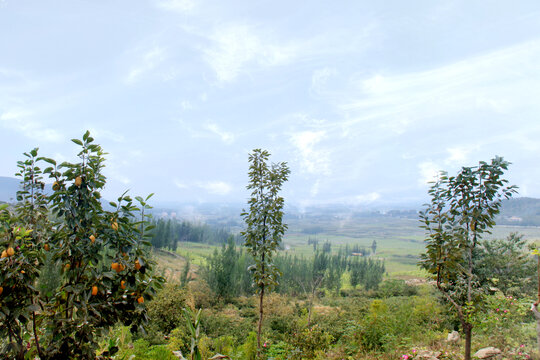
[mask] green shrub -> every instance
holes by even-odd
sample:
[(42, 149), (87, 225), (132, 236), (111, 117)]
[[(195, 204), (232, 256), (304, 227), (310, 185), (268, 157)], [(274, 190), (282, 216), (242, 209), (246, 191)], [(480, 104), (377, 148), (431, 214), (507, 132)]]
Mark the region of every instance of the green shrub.
[(377, 292), (377, 296), (383, 298), (393, 297), (398, 296), (409, 296), (416, 295), (418, 291), (415, 286), (407, 285), (404, 280), (396, 279), (388, 279), (383, 281), (379, 288)]
[(186, 307), (186, 294), (179, 284), (169, 283), (158, 292), (153, 300), (149, 302), (147, 307), (148, 311), (148, 315), (151, 327), (148, 331), (153, 331), (160, 332), (167, 335), (174, 329), (184, 323), (182, 312), (182, 308)]
[(239, 351), (240, 358), (244, 360), (255, 360), (257, 352), (257, 335), (254, 331), (250, 332), (244, 343), (240, 346)]
[(267, 347), (266, 356), (267, 354), (268, 359), (279, 360), (284, 360), (288, 359), (288, 355), (289, 349), (290, 348), (289, 344), (284, 341), (279, 341), (278, 343), (272, 344)]
[(191, 338), (190, 333), (185, 326), (181, 326), (171, 331), (169, 338), (169, 342), (167, 346), (170, 351), (176, 351), (180, 350), (183, 354), (187, 354), (190, 352)]
[(317, 352), (326, 351), (334, 340), (333, 336), (327, 333), (317, 325), (294, 334), (292, 341), (292, 345), (302, 353), (301, 357), (294, 356), (293, 359), (311, 359), (315, 357)]

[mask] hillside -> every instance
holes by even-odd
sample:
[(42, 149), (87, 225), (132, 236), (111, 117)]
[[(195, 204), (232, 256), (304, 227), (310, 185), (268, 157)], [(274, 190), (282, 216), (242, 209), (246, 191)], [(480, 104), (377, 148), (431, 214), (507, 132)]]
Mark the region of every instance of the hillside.
[(0, 201), (6, 202), (10, 201), (14, 201), (16, 197), (16, 193), (19, 188), (19, 179), (10, 177), (0, 177)]
[(501, 212), (497, 220), (497, 224), (502, 225), (534, 226), (540, 226), (540, 199), (525, 197), (521, 197), (519, 198), (515, 198), (503, 201)]

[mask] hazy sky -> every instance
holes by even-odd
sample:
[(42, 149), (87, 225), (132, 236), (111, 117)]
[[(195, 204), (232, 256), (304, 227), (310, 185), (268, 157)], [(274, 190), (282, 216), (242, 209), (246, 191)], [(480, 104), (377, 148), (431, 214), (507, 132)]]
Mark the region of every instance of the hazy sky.
[(47, 1), (0, 0), (0, 176), (12, 176), (22, 152), (40, 146), (40, 153), (61, 160), (73, 158), (75, 147), (68, 139), (81, 136), (87, 128), (109, 154), (106, 171), (109, 180), (106, 197), (129, 188), (135, 195), (156, 192), (157, 201), (245, 202), (249, 150), (259, 147), (270, 150), (274, 161), (288, 161), (292, 172), (284, 193), (290, 202), (301, 204), (340, 202), (359, 204), (421, 202), (427, 189), (425, 182), (437, 169), (451, 170), (499, 155), (512, 162), (508, 178), (520, 187), (520, 195), (540, 197), (540, 8), (539, 1), (289, 1), (156, 0), (118, 1), (93, 0)]

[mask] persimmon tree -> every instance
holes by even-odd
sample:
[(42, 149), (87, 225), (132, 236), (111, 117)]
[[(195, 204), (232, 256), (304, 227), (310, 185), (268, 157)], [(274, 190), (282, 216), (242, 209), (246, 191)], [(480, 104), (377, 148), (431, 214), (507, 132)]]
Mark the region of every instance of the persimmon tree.
[(274, 288), (277, 284), (279, 271), (275, 265), (273, 259), (287, 227), (283, 222), (283, 215), (284, 199), (279, 194), (283, 184), (288, 178), (290, 171), (285, 162), (269, 164), (269, 154), (266, 150), (256, 149), (249, 156), (250, 165), (248, 174), (250, 179), (247, 189), (251, 191), (251, 196), (248, 202), (250, 212), (243, 210), (242, 215), (246, 224), (246, 229), (241, 233), (245, 240), (247, 250), (254, 260), (254, 264), (249, 268), (253, 276), (253, 282), (259, 295), (259, 315), (257, 331), (257, 356), (260, 357), (262, 324), (263, 320), (263, 303), (265, 292)]
[[(18, 326), (19, 336), (13, 329), (5, 352), (19, 358), (29, 355), (37, 355), (42, 359), (73, 358), (96, 358), (97, 337), (117, 322), (131, 326), (132, 331), (140, 330), (147, 321), (144, 301), (151, 299), (164, 280), (160, 277), (153, 277), (152, 270), (154, 263), (147, 256), (150, 245), (146, 238), (151, 226), (148, 222), (148, 198), (135, 197), (136, 202), (125, 193), (109, 205), (110, 210), (104, 210), (101, 193), (107, 181), (103, 173), (105, 153), (87, 131), (83, 138), (71, 140), (80, 147), (78, 162), (57, 164), (55, 160), (37, 156), (37, 148), (26, 155), (28, 159), (20, 163), (22, 186), (14, 212), (4, 208), (1, 213), (0, 246), (17, 248), (15, 255), (2, 258), (0, 264), (0, 285), (10, 290), (0, 295), (0, 329)], [(40, 276), (47, 276), (43, 261), (46, 255), (62, 270), (57, 285), (50, 294), (40, 293), (35, 287)], [(42, 174), (46, 174), (54, 181), (51, 194), (44, 196)], [(49, 164), (42, 171), (37, 163)]]
[(516, 191), (516, 186), (509, 186), (507, 180), (502, 177), (510, 164), (501, 157), (496, 157), (489, 163), (481, 161), (478, 166), (464, 167), (453, 177), (442, 171), (428, 192), (432, 200), (420, 214), (420, 219), (426, 232), (426, 251), (421, 256), (421, 266), (432, 275), (440, 292), (455, 310), (465, 336), (465, 360), (471, 359), (471, 344), (473, 324), (472, 316), (481, 303), (485, 289), (479, 280), (474, 253), (479, 242), (485, 234), (489, 234), (491, 229), (495, 224), (495, 217), (499, 212), (502, 199), (511, 197)]

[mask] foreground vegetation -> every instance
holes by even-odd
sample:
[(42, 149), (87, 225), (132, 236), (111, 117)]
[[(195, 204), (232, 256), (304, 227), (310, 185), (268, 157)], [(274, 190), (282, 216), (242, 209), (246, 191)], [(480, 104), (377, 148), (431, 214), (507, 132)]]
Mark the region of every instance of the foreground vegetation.
[[(291, 229), (284, 247), (281, 241), (287, 227), (282, 222), (283, 199), (276, 194), (289, 173), (285, 165), (267, 168), (282, 171), (275, 189), (263, 196), (267, 184), (280, 176), (269, 173), (264, 181), (252, 175), (250, 211), (243, 214), (248, 226), (242, 237), (217, 228), (174, 221), (149, 221), (149, 198), (122, 196), (105, 207), (99, 193), (104, 186), (102, 150), (86, 132), (81, 140), (72, 140), (81, 147), (79, 163), (58, 164), (52, 159), (39, 157), (35, 148), (19, 163), (22, 185), (17, 204), (0, 206), (0, 266), (0, 358), (39, 359), (175, 359), (182, 356), (193, 359), (225, 358), (236, 359), (412, 359), (416, 358), (463, 359), (463, 350), (497, 346), (505, 359), (538, 358), (534, 318), (529, 310), (537, 292), (536, 260), (526, 239), (515, 233), (495, 239), (480, 238), (491, 228), (499, 206), (482, 190), (460, 194), (461, 201), (443, 217), (446, 228), (439, 223), (444, 206), (439, 201), (453, 202), (453, 192), (441, 192), (423, 217), (426, 228), (431, 231), (423, 264), (425, 273), (435, 274), (435, 284), (419, 278), (423, 271), (415, 269), (421, 246), (419, 230), (408, 232), (412, 220), (405, 218), (406, 229), (390, 228), (385, 236), (373, 232), (373, 226), (382, 226), (371, 218), (369, 230), (353, 221), (325, 233), (324, 221)], [(400, 253), (398, 246), (389, 246), (388, 235), (397, 236), (399, 244), (410, 244), (407, 254)], [(44, 175), (54, 180), (52, 193), (44, 193)], [(483, 201), (492, 208), (488, 214), (474, 207)], [(447, 337), (454, 329), (462, 333), (461, 339)], [(239, 245), (249, 238), (247, 249)], [(338, 246), (350, 234), (356, 235)], [(259, 169), (253, 161), (251, 171)], [(364, 235), (369, 241), (358, 241)]]
[[(311, 323), (308, 327), (309, 297), (304, 295), (292, 296), (273, 294), (265, 299), (265, 320), (262, 331), (263, 353), (265, 358), (282, 359), (398, 359), (405, 355), (411, 358), (424, 349), (442, 352), (440, 359), (461, 359), (463, 350), (463, 340), (451, 343), (446, 341), (448, 334), (458, 326), (458, 321), (431, 285), (411, 286), (400, 280), (387, 280), (375, 291), (356, 290), (344, 292), (338, 296), (327, 293), (318, 298), (314, 304)], [(185, 288), (171, 282), (149, 305), (150, 326), (146, 335), (129, 336), (124, 327), (118, 327), (110, 333), (104, 346), (111, 341), (120, 346), (120, 354), (128, 356), (133, 354), (142, 359), (173, 359), (172, 351), (181, 350), (183, 354), (190, 354), (191, 338), (185, 315), (179, 310), (183, 307), (202, 308), (199, 347), (205, 360), (216, 353), (227, 354), (233, 359), (255, 359), (256, 349), (256, 335), (254, 331), (258, 318), (257, 298), (253, 297), (238, 297), (226, 302), (218, 299), (203, 281), (192, 281)], [(490, 345), (503, 350), (506, 359), (527, 359), (535, 353), (535, 323), (530, 315), (530, 302), (496, 292), (487, 297), (482, 316), (474, 318), (475, 330), (472, 345), (473, 351)]]

